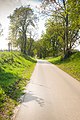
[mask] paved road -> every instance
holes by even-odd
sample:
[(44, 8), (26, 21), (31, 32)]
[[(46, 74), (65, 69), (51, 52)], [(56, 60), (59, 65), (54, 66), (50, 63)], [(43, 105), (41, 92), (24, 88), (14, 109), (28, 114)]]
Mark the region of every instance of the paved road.
[(30, 82), (26, 88), (25, 92), (26, 92), (24, 99), (19, 110), (16, 115), (15, 120), (80, 120), (80, 83), (69, 75), (64, 72), (58, 68), (56, 66), (49, 63), (45, 61), (39, 60), (38, 61), (38, 62), (33, 73), (32, 77)]

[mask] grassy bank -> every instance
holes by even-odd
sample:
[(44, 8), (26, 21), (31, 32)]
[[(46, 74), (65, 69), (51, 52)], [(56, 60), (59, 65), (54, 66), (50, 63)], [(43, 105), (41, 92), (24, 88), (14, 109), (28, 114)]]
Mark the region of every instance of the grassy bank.
[(76, 52), (78, 53), (75, 53), (69, 58), (63, 61), (61, 61), (61, 57), (58, 57), (49, 59), (49, 63), (50, 62), (56, 65), (63, 70), (68, 73), (72, 76), (78, 80), (80, 80), (80, 52)]
[(12, 52), (14, 53), (8, 52), (0, 52), (0, 120), (10, 120), (11, 114), (12, 116), (12, 111), (16, 104), (17, 105), (19, 102), (19, 98), (23, 93), (24, 86), (27, 84), (30, 78), (32, 72), (36, 63), (37, 62), (33, 59), (29, 57), (23, 55), (18, 52)]

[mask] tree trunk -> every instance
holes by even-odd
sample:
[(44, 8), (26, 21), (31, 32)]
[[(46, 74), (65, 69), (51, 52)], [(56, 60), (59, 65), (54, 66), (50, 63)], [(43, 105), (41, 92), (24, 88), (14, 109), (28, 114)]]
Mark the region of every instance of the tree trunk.
[(33, 43), (33, 39), (31, 37), (31, 31), (30, 34), (30, 45), (28, 51), (28, 55), (32, 56), (31, 55), (31, 51)]
[(23, 26), (22, 25), (23, 35), (23, 53), (26, 54), (26, 48), (27, 40), (25, 27), (25, 22)]
[(26, 31), (24, 31), (24, 48), (23, 53), (26, 54), (26, 46), (27, 42)]
[(69, 23), (68, 19), (68, 15), (67, 6), (65, 2), (65, 0), (63, 0), (63, 3), (65, 11), (66, 16), (65, 17), (65, 25), (64, 36), (65, 34), (64, 41), (64, 58), (65, 58), (69, 57), (70, 51), (68, 47), (68, 43), (69, 45), (68, 40), (68, 21)]
[(65, 34), (64, 32), (63, 41), (64, 39), (63, 49), (63, 53), (65, 56), (65, 50), (66, 52), (65, 47), (66, 49), (65, 44)]
[(68, 13), (67, 13), (65, 21), (66, 25), (65, 28), (66, 26), (65, 31), (65, 36), (66, 46), (66, 50), (68, 50)]

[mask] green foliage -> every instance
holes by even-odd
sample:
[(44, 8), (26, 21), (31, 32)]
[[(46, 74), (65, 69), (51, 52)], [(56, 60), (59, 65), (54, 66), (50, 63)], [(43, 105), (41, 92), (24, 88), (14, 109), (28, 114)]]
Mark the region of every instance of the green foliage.
[(78, 80), (80, 80), (80, 52), (75, 52), (77, 53), (72, 54), (68, 59), (64, 60), (61, 59), (61, 57), (58, 57), (49, 59), (50, 62), (57, 65), (57, 66), (63, 70), (71, 75)]
[(26, 46), (27, 52), (28, 55), (33, 57), (34, 55), (35, 43), (34, 39), (30, 37), (29, 39), (28, 37), (27, 44), (27, 48)]
[[(53, 53), (53, 56), (60, 55), (61, 52), (65, 59), (66, 58), (70, 56), (68, 55), (71, 55), (72, 50), (74, 46), (77, 42), (77, 46), (80, 42), (80, 38), (79, 40), (80, 36), (79, 32), (80, 30), (80, 0), (62, 0), (62, 3), (60, 0), (56, 1), (52, 0), (50, 1), (44, 0), (43, 3), (44, 3), (43, 6), (45, 9), (44, 8), (43, 13), (47, 14), (48, 16), (48, 14), (52, 17), (49, 17), (48, 21), (46, 23), (46, 32), (44, 36), (46, 36), (46, 39), (43, 37), (44, 40), (48, 39), (48, 42), (50, 42), (51, 40), (52, 46), (50, 46), (50, 51), (51, 49), (50, 53)], [(46, 9), (48, 6), (48, 10)]]
[(20, 48), (22, 50), (20, 51), (26, 54), (26, 50), (27, 40), (27, 36), (28, 28), (29, 26), (33, 26), (34, 27), (35, 26), (34, 22), (36, 18), (35, 16), (34, 18), (34, 14), (32, 8), (29, 6), (25, 7), (21, 6), (20, 8), (16, 8), (13, 13), (13, 14), (9, 16), (10, 20), (10, 28), (9, 39), (11, 43), (15, 46)]
[(19, 98), (23, 93), (24, 86), (26, 85), (30, 78), (32, 72), (34, 68), (36, 61), (30, 57), (26, 56), (25, 55), (18, 52), (0, 52), (0, 120), (9, 120), (11, 115), (12, 115), (12, 111), (15, 105), (18, 104), (19, 101), (18, 100)]
[(46, 23), (46, 33), (43, 33), (40, 40), (37, 42), (37, 47), (38, 45), (37, 52), (39, 57), (45, 58), (46, 57), (57, 56), (61, 54), (63, 46), (63, 25), (62, 27), (61, 23), (55, 23), (53, 19), (52, 18), (54, 17), (51, 17)]

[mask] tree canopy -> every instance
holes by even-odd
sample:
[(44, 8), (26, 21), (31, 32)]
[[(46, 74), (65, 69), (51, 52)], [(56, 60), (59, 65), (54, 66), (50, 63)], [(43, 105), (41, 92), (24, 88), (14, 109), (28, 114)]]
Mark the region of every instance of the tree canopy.
[(31, 7), (29, 6), (25, 7), (21, 6), (22, 7), (15, 9), (17, 10), (14, 10), (13, 14), (9, 16), (10, 20), (10, 31), (9, 38), (12, 43), (16, 46), (17, 46), (21, 49), (21, 53), (22, 51), (25, 55), (26, 53), (27, 39), (27, 31), (29, 26), (33, 26), (34, 28), (35, 24), (34, 22), (36, 18)]
[[(60, 54), (61, 52), (64, 56), (64, 58), (66, 58), (71, 54), (72, 50), (76, 44), (78, 45), (80, 41), (80, 32), (79, 34), (80, 30), (80, 0), (75, 0), (77, 1), (73, 0), (74, 1), (68, 0), (44, 0), (43, 3), (44, 12), (42, 12), (43, 14), (51, 16), (46, 23), (46, 32), (41, 39), (42, 42), (42, 39), (46, 41), (47, 43), (47, 40), (50, 46), (49, 47), (50, 50), (52, 47), (52, 53), (54, 53), (54, 56)], [(44, 37), (45, 35), (46, 37), (46, 38)], [(43, 45), (46, 46), (46, 44)]]

